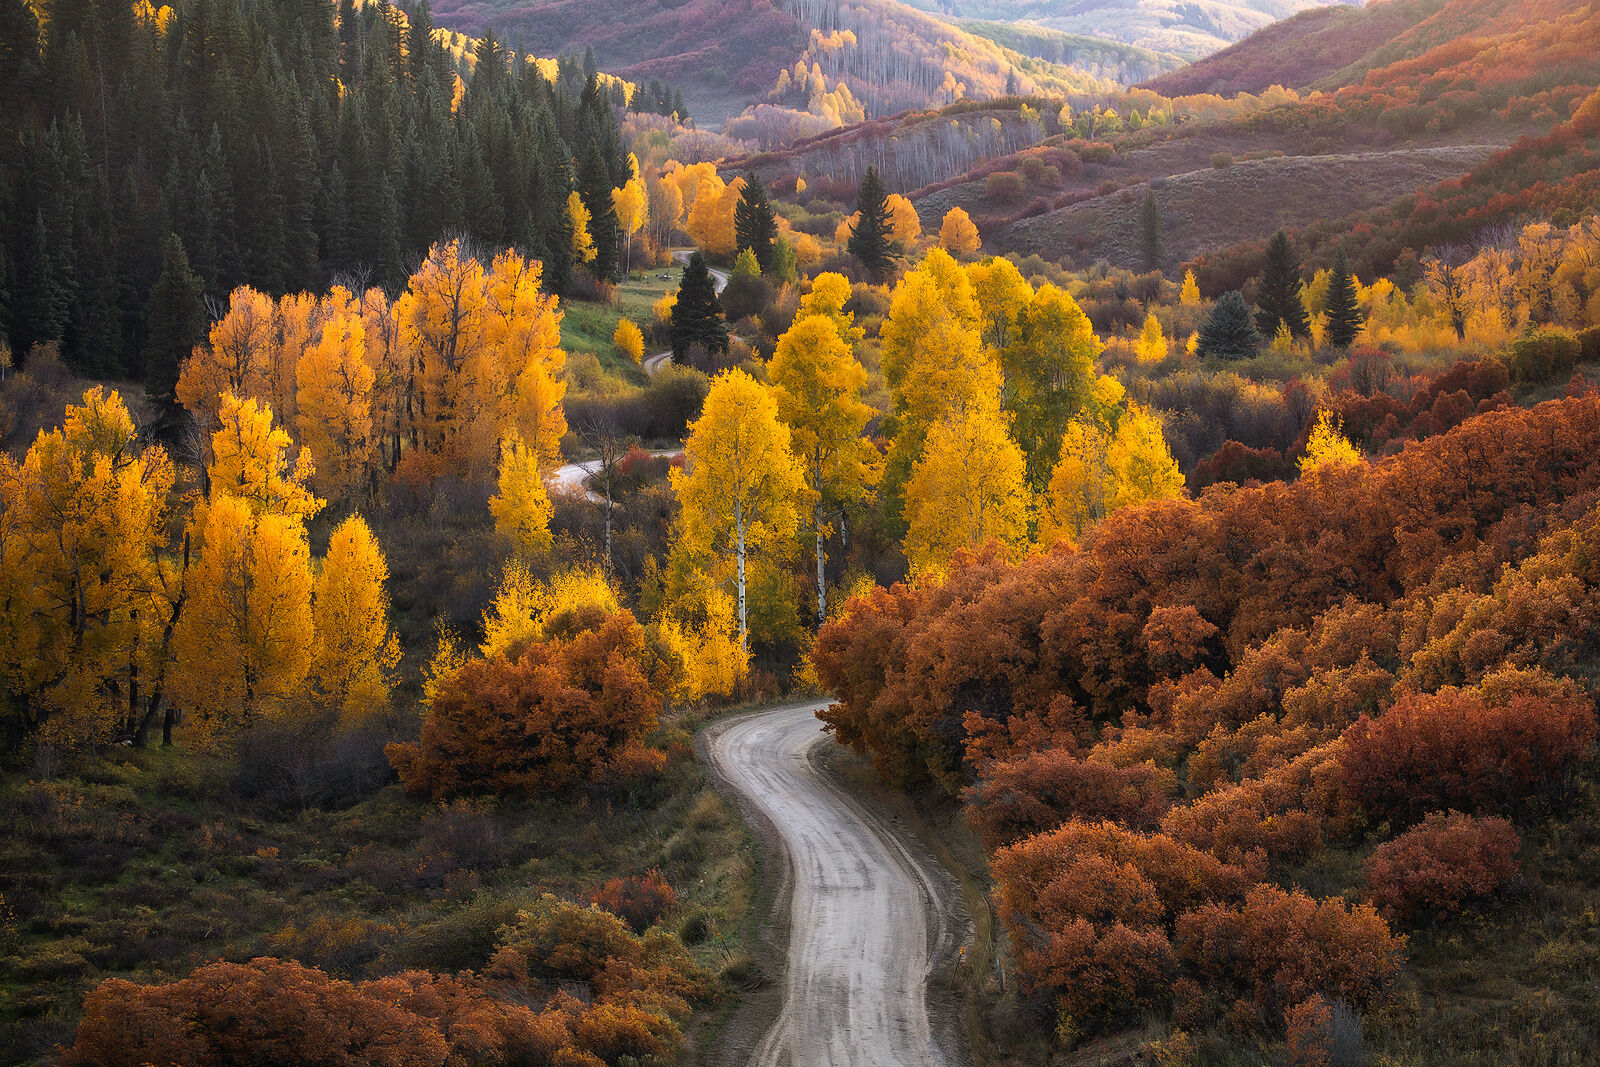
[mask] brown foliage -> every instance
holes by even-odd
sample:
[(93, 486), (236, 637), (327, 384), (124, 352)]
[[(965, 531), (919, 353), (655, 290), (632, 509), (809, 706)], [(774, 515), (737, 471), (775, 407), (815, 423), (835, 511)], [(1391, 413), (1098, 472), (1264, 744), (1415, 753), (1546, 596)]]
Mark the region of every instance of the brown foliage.
[(676, 892), (659, 870), (652, 869), (644, 875), (610, 879), (591, 893), (589, 898), (592, 903), (621, 918), (636, 932), (641, 932), (653, 925), (676, 904)]
[(991, 851), (1073, 819), (1087, 820), (1110, 819), (1137, 829), (1154, 829), (1178, 792), (1177, 776), (1170, 770), (1149, 762), (1121, 768), (1109, 762), (1081, 759), (1060, 748), (1049, 748), (1010, 762), (993, 763), (987, 767), (978, 783), (964, 792), (969, 820)]
[(610, 616), (566, 640), (534, 641), (519, 657), (469, 661), (443, 682), (429, 709), (418, 743), (389, 745), (389, 755), (408, 791), (444, 798), (481, 791), (553, 792), (579, 782), (598, 782), (624, 769), (659, 763), (659, 757), (641, 760), (641, 737), (655, 725), (659, 696), (646, 673), (647, 652), (644, 634), (629, 612)]
[(1429, 815), (1422, 824), (1379, 846), (1363, 865), (1369, 900), (1389, 919), (1403, 922), (1457, 912), (1470, 900), (1491, 895), (1518, 872), (1521, 840), (1508, 821), (1498, 818), (1477, 819), (1456, 812)]

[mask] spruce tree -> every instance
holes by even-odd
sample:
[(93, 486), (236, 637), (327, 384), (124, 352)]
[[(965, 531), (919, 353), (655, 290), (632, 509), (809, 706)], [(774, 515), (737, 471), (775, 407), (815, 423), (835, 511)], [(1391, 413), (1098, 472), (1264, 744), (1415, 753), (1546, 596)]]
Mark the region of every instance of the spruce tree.
[(1242, 359), (1257, 355), (1259, 338), (1252, 323), (1249, 310), (1240, 291), (1232, 291), (1221, 297), (1213, 307), (1211, 313), (1199, 332), (1197, 354), (1203, 357), (1213, 357), (1228, 360)]
[(169, 421), (178, 409), (175, 390), (183, 362), (195, 346), (204, 340), (208, 326), (201, 279), (192, 272), (181, 240), (174, 234), (169, 234), (163, 248), (162, 271), (151, 290), (147, 308), (147, 338), (143, 355), (147, 395), (157, 406), (163, 423)]
[(1301, 297), (1303, 285), (1300, 273), (1300, 264), (1284, 231), (1280, 229), (1268, 243), (1265, 266), (1258, 290), (1256, 328), (1262, 337), (1270, 339), (1276, 336), (1281, 325), (1286, 325), (1293, 339), (1308, 339), (1310, 335), (1309, 318)]
[(891, 243), (892, 227), (889, 218), (886, 189), (875, 167), (869, 167), (860, 185), (858, 195), (858, 220), (852, 229), (846, 248), (875, 279), (881, 281), (891, 272), (899, 255)]
[(578, 181), (578, 192), (590, 215), (589, 231), (597, 253), (588, 268), (597, 279), (612, 280), (616, 277), (618, 261), (619, 225), (611, 195), (613, 186), (610, 169), (597, 139), (591, 139), (579, 170)]
[(758, 176), (750, 172), (746, 177), (739, 201), (735, 206), (734, 219), (737, 249), (742, 250), (749, 249), (754, 255), (763, 274), (770, 273), (773, 260), (774, 244), (777, 234), (775, 211)]
[(697, 250), (691, 256), (683, 274), (678, 294), (672, 312), (670, 327), (671, 344), (674, 362), (682, 363), (689, 347), (697, 344), (709, 352), (727, 352), (729, 344), (724, 312), (715, 290), (715, 285), (702, 255)]
[(1161, 211), (1155, 197), (1153, 189), (1148, 189), (1140, 211), (1140, 225), (1141, 247), (1144, 269), (1148, 271), (1157, 271), (1161, 269), (1165, 256), (1162, 238), (1163, 224)]
[(1331, 275), (1326, 300), (1327, 326), (1325, 336), (1329, 344), (1340, 349), (1348, 349), (1366, 324), (1357, 300), (1356, 284), (1345, 254), (1342, 250), (1338, 256)]

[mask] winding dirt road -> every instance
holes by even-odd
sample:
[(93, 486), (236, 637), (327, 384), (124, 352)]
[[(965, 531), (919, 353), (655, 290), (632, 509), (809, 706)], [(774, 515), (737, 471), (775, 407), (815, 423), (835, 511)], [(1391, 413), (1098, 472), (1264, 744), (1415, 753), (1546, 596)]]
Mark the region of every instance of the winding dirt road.
[(750, 1052), (748, 1062), (758, 1067), (950, 1067), (962, 1062), (941, 1045), (928, 1010), (928, 980), (935, 964), (953, 952), (959, 933), (951, 890), (939, 872), (900, 840), (891, 826), (838, 786), (815, 762), (821, 748), (832, 743), (814, 716), (824, 703), (761, 711), (715, 725), (706, 736), (706, 748), (715, 770), (770, 822), (787, 859), (786, 883), (790, 893), (790, 937), (781, 1009), (775, 1022)]

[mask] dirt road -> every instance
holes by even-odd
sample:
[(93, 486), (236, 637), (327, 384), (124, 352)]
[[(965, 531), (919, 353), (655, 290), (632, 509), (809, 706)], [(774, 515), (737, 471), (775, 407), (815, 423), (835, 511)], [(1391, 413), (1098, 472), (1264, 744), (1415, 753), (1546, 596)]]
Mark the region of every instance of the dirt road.
[(944, 1046), (930, 1020), (927, 984), (935, 963), (952, 953), (960, 933), (951, 889), (936, 867), (902, 842), (891, 824), (846, 793), (816, 764), (819, 748), (831, 744), (814, 715), (824, 703), (767, 710), (720, 723), (707, 733), (706, 748), (715, 769), (769, 822), (786, 856), (790, 909), (789, 950), (778, 1017), (745, 1061), (760, 1067), (953, 1067), (963, 1061)]

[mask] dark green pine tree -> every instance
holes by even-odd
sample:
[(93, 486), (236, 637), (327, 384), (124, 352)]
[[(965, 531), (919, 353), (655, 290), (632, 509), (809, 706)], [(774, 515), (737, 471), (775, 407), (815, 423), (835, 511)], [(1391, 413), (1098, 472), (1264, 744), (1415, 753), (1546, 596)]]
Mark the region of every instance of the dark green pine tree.
[(1309, 318), (1301, 297), (1303, 284), (1300, 274), (1300, 265), (1285, 231), (1279, 230), (1268, 244), (1264, 269), (1257, 293), (1258, 312), (1255, 317), (1257, 332), (1269, 341), (1277, 335), (1281, 325), (1286, 324), (1292, 339), (1310, 339)]
[(1140, 213), (1140, 235), (1143, 266), (1146, 271), (1161, 271), (1165, 256), (1163, 241), (1163, 222), (1161, 210), (1156, 200), (1153, 189), (1148, 189)]
[(1248, 307), (1241, 293), (1233, 290), (1220, 298), (1213, 307), (1209, 316), (1199, 332), (1197, 354), (1204, 358), (1232, 360), (1248, 358), (1258, 353), (1259, 340)]
[(859, 187), (858, 206), (859, 219), (852, 229), (846, 248), (875, 279), (881, 281), (893, 270), (895, 261), (901, 256), (892, 243), (892, 227), (888, 216), (887, 191), (875, 167), (869, 167)]
[(748, 249), (752, 251), (763, 273), (770, 273), (777, 231), (775, 210), (759, 177), (752, 173), (747, 173), (739, 202), (735, 205), (734, 218), (737, 248), (741, 251)]
[(702, 255), (697, 251), (692, 254), (684, 272), (672, 313), (670, 327), (671, 344), (674, 361), (680, 363), (691, 346), (698, 345), (709, 352), (727, 353), (729, 341), (724, 312), (716, 294), (715, 285)]
[(1340, 349), (1348, 349), (1364, 327), (1365, 320), (1357, 300), (1356, 283), (1345, 253), (1340, 251), (1331, 274), (1326, 300), (1327, 325), (1325, 335), (1328, 343)]
[(204, 340), (208, 323), (201, 279), (192, 272), (181, 240), (174, 234), (169, 234), (163, 248), (162, 271), (151, 291), (147, 307), (148, 332), (144, 352), (146, 394), (158, 408), (160, 421), (170, 424), (178, 409), (175, 390), (182, 364), (195, 346)]
[(589, 231), (595, 247), (595, 256), (588, 268), (596, 279), (615, 280), (618, 266), (619, 225), (611, 195), (614, 187), (606, 157), (597, 140), (591, 139), (578, 173), (578, 189), (580, 197), (590, 213)]

